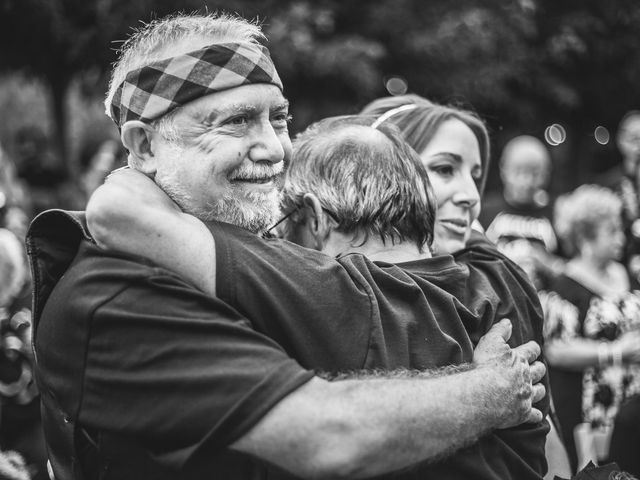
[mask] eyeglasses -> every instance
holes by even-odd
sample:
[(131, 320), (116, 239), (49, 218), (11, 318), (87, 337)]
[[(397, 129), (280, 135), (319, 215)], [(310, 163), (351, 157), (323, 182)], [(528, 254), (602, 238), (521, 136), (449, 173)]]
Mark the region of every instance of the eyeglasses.
[[(295, 213), (299, 211), (302, 206), (298, 205), (293, 209), (286, 214), (281, 218), (272, 226), (264, 233), (268, 236), (273, 236), (272, 231)], [(339, 225), (340, 223), (339, 219), (334, 213), (323, 207), (322, 206), (322, 210), (334, 221)]]

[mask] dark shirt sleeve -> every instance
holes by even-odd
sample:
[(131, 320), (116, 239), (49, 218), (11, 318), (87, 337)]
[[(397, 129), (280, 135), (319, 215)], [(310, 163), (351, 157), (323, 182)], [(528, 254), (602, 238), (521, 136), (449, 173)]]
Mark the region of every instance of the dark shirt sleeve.
[(154, 269), (156, 273), (130, 282), (96, 308), (91, 319), (91, 332), (88, 342), (83, 397), (79, 418), (81, 424), (136, 440), (147, 448), (157, 459), (177, 469), (194, 454), (203, 450), (214, 453), (226, 447), (247, 432), (280, 400), (313, 377), (313, 373), (305, 370), (285, 354), (276, 343), (253, 330), (239, 314), (217, 299), (209, 298), (174, 277)]
[(250, 320), (255, 329), (272, 338), (305, 367), (331, 372), (363, 368), (371, 334), (371, 326), (378, 314), (375, 297), (370, 286), (352, 275), (333, 257), (281, 240), (264, 240), (240, 228), (224, 224), (213, 224), (211, 228), (216, 244), (217, 295)]

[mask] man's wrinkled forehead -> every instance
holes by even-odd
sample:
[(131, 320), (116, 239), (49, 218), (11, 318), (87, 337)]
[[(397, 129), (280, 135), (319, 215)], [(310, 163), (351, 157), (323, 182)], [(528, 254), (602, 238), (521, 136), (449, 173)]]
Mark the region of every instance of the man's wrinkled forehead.
[(211, 94), (192, 101), (182, 106), (181, 110), (194, 119), (205, 122), (213, 122), (219, 119), (240, 115), (254, 116), (264, 112), (284, 112), (288, 114), (289, 102), (277, 87), (269, 85), (254, 85), (233, 88), (227, 91)]

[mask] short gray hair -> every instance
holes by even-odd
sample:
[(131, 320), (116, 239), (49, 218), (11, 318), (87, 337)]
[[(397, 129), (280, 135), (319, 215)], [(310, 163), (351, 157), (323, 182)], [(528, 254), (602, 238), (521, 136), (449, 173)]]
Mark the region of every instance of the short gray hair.
[(282, 208), (285, 212), (295, 210), (303, 204), (303, 196), (308, 193), (315, 194), (324, 208), (333, 214), (338, 222), (338, 230), (347, 233), (353, 233), (355, 239), (363, 235), (365, 242), (372, 233), (391, 243), (411, 240), (421, 248), (432, 243), (436, 206), (427, 173), (418, 155), (403, 139), (397, 128), (391, 125), (380, 125), (377, 130), (371, 127), (371, 119), (354, 116), (344, 116), (325, 119), (312, 125), (293, 141), (294, 152), (293, 159), (286, 175), (282, 196)]
[[(189, 41), (203, 41), (202, 46), (216, 43), (243, 42), (258, 44), (266, 40), (259, 25), (237, 16), (211, 13), (206, 15), (192, 14), (180, 14), (172, 15), (158, 19), (144, 25), (133, 33), (123, 44), (119, 52), (118, 60), (114, 64), (105, 101), (106, 114), (111, 117), (110, 106), (117, 89), (124, 80), (128, 72), (150, 63), (167, 57), (168, 50), (173, 55), (193, 50)], [(181, 50), (181, 43), (185, 44)]]
[(570, 254), (576, 254), (583, 239), (590, 240), (594, 238), (598, 225), (604, 220), (610, 218), (620, 218), (622, 206), (620, 198), (610, 189), (596, 185), (582, 185), (570, 193), (560, 196), (556, 201), (554, 209), (554, 224), (558, 237), (563, 241), (563, 245), (568, 249)]

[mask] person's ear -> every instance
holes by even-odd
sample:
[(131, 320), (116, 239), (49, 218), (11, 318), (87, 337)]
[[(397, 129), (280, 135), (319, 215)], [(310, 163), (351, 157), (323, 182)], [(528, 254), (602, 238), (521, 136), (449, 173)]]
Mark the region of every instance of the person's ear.
[(307, 227), (311, 235), (315, 240), (316, 244), (315, 248), (321, 251), (329, 238), (334, 229), (334, 223), (324, 211), (318, 198), (312, 193), (306, 193), (303, 198), (303, 205), (304, 213), (307, 217)]
[(152, 148), (154, 135), (156, 134), (155, 130), (149, 125), (136, 119), (123, 124), (121, 130), (121, 140), (123, 145), (132, 157), (138, 170), (150, 176), (156, 175), (156, 159)]

